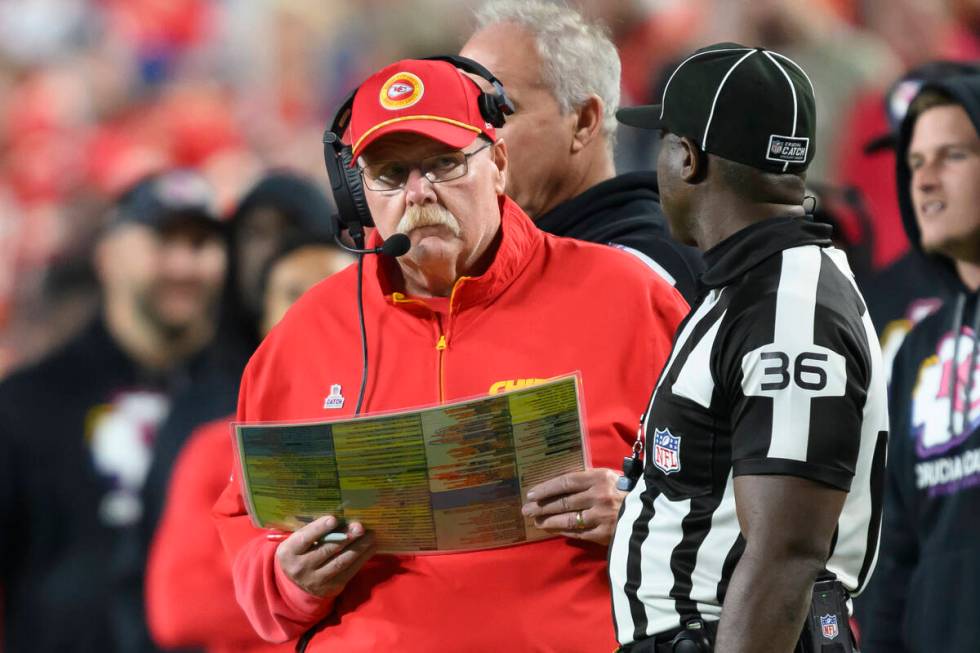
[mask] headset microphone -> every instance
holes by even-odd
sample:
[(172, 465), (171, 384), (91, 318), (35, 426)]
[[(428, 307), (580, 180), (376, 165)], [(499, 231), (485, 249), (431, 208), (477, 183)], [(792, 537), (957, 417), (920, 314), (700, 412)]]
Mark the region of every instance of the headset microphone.
[(359, 255), (378, 254), (396, 258), (401, 256), (408, 252), (411, 247), (411, 242), (409, 237), (402, 233), (395, 233), (383, 242), (381, 246), (373, 248), (356, 248), (350, 247), (343, 242), (338, 235), (333, 236), (335, 243), (342, 249), (352, 254)]

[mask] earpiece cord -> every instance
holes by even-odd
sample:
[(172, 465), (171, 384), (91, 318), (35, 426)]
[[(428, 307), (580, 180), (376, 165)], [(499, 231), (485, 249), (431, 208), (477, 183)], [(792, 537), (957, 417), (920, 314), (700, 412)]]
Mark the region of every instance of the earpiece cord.
[(362, 377), (354, 414), (356, 417), (360, 414), (364, 397), (368, 375), (368, 348), (366, 336), (366, 329), (363, 305), (363, 270), (364, 254), (360, 254), (358, 258), (357, 301), (362, 353)]

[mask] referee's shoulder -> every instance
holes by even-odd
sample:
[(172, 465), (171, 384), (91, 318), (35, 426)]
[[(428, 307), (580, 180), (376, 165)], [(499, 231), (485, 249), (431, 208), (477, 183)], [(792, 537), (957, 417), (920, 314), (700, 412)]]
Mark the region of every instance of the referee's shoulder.
[(835, 315), (860, 324), (868, 311), (867, 304), (857, 285), (844, 252), (836, 247), (818, 247), (822, 257), (820, 277), (815, 300), (816, 305), (825, 313)]
[(728, 306), (726, 313), (730, 318), (744, 314), (752, 315), (762, 312), (770, 312), (774, 309), (779, 293), (794, 292), (781, 284), (781, 252), (768, 258), (749, 270), (736, 281), (725, 287), (724, 292), (729, 293)]
[(724, 291), (730, 294), (728, 315), (747, 313), (751, 314), (772, 310), (778, 300), (812, 299), (813, 288), (819, 277), (820, 266), (787, 274), (784, 265), (784, 257), (795, 257), (808, 250), (821, 252), (821, 248), (814, 245), (805, 245), (779, 251), (761, 261), (728, 286)]
[[(777, 303), (789, 306), (817, 306), (825, 317), (835, 315), (844, 320), (860, 320), (867, 308), (846, 267), (842, 268), (838, 260), (840, 252), (830, 247), (809, 244), (783, 250), (765, 260), (750, 270), (728, 291), (732, 293), (727, 312), (730, 318), (738, 316), (756, 318), (771, 314), (775, 310)], [(795, 258), (812, 257), (815, 252), (819, 257), (819, 265), (783, 265), (786, 257)]]

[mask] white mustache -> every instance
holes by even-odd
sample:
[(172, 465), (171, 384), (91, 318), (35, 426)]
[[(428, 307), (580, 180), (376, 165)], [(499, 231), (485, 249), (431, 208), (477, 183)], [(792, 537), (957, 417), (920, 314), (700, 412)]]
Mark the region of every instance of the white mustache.
[(457, 218), (446, 208), (438, 204), (429, 204), (421, 206), (412, 206), (408, 207), (394, 230), (398, 233), (408, 234), (415, 229), (430, 226), (445, 226), (457, 239), (461, 234), (461, 229)]

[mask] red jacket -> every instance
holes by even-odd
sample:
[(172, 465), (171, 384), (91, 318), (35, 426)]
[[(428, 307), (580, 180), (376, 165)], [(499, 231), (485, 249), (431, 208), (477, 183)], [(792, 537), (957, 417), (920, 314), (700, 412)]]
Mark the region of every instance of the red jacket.
[[(413, 299), (391, 290), (398, 264), (371, 256), (365, 262), (364, 300), (370, 361), (364, 412), (423, 406), (505, 390), (529, 379), (544, 379), (577, 371), (582, 373), (587, 431), (593, 466), (618, 469), (630, 449), (642, 411), (670, 349), (673, 332), (689, 308), (679, 294), (634, 257), (616, 249), (543, 234), (509, 198), (502, 199), (502, 238), (494, 260), (484, 275), (458, 281), (448, 302)], [(607, 548), (562, 538), (486, 551), (428, 556), (374, 556), (333, 603), (310, 595), (288, 580), (275, 563), (274, 545), (249, 524), (235, 476), (215, 507), (220, 533), (232, 560), (237, 597), (259, 633), (271, 640), (294, 638), (332, 610), (331, 622), (314, 638), (309, 651), (559, 651), (563, 653), (609, 651), (615, 648), (605, 565)], [(321, 420), (352, 415), (362, 372), (355, 296), (356, 268), (352, 267), (316, 285), (295, 304), (251, 359), (242, 381), (238, 417), (240, 421)], [(340, 384), (345, 398), (342, 410), (323, 409), (332, 384)]]
[(230, 566), (211, 518), (211, 508), (228, 482), (229, 471), (235, 462), (231, 436), (231, 417), (205, 424), (195, 431), (182, 450), (173, 469), (164, 513), (154, 538), (147, 564), (146, 599), (148, 624), (155, 641), (164, 648), (206, 647), (209, 653), (287, 653), (294, 649), (288, 644), (275, 645), (264, 642), (255, 632), (235, 598)]

